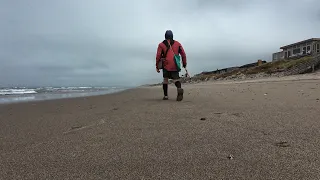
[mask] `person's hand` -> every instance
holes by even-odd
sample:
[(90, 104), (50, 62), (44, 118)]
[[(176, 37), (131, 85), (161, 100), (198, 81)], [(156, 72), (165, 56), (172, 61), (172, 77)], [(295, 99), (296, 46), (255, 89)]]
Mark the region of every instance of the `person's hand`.
[(160, 73), (160, 71), (157, 67), (156, 69), (157, 73)]

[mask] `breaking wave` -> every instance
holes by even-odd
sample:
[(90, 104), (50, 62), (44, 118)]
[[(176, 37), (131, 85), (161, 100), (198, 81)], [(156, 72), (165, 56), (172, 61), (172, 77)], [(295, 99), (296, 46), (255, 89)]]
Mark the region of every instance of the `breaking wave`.
[(30, 94), (35, 94), (37, 93), (35, 89), (0, 89), (0, 95), (15, 95)]
[(0, 96), (3, 95), (20, 95), (29, 94), (48, 93), (64, 93), (91, 92), (105, 91), (108, 90), (113, 91), (114, 89), (118, 89), (118, 87), (46, 87), (32, 88), (16, 87), (14, 88), (0, 88)]

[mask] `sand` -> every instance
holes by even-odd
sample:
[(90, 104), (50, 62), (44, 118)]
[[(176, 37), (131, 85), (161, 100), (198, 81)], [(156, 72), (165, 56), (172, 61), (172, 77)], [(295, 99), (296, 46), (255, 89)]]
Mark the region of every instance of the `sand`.
[(124, 179), (300, 179), (320, 179), (320, 83), (319, 79), (285, 80), (275, 82), (263, 81), (234, 83), (226, 82), (183, 85), (186, 93), (183, 102), (175, 102), (175, 88), (170, 85), (169, 101), (162, 101), (162, 87), (143, 87), (115, 94), (90, 97), (4, 105), (0, 105), (0, 179)]

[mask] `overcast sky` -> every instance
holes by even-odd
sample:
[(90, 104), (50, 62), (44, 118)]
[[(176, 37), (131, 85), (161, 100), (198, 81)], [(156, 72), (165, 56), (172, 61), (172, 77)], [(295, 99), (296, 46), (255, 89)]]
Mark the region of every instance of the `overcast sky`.
[(0, 0), (0, 86), (27, 86), (78, 86), (89, 85), (110, 86), (121, 85), (130, 86), (161, 81), (162, 75), (155, 72), (155, 57), (157, 46), (164, 38), (164, 34), (167, 29), (171, 29), (174, 34), (174, 38), (182, 43), (187, 54), (188, 69), (192, 75), (203, 71), (254, 62), (258, 59), (270, 61), (272, 53), (278, 51), (280, 46), (313, 37), (320, 37), (320, 0), (191, 0), (48, 0)]

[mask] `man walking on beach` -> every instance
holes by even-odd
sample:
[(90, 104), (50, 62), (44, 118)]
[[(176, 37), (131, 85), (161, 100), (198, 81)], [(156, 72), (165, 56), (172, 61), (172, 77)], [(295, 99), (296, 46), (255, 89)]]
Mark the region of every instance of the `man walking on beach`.
[(175, 61), (174, 56), (180, 54), (182, 58), (183, 67), (186, 68), (187, 63), (186, 56), (185, 52), (182, 46), (178, 41), (174, 40), (173, 39), (173, 34), (171, 30), (167, 30), (165, 34), (165, 40), (160, 43), (159, 44), (157, 49), (156, 60), (156, 70), (159, 74), (161, 68), (163, 71), (163, 89), (164, 95), (163, 100), (168, 100), (168, 80), (171, 79), (175, 82), (175, 86), (177, 87), (177, 101), (181, 101), (183, 99), (183, 95), (184, 91), (181, 86), (180, 78), (178, 69)]

